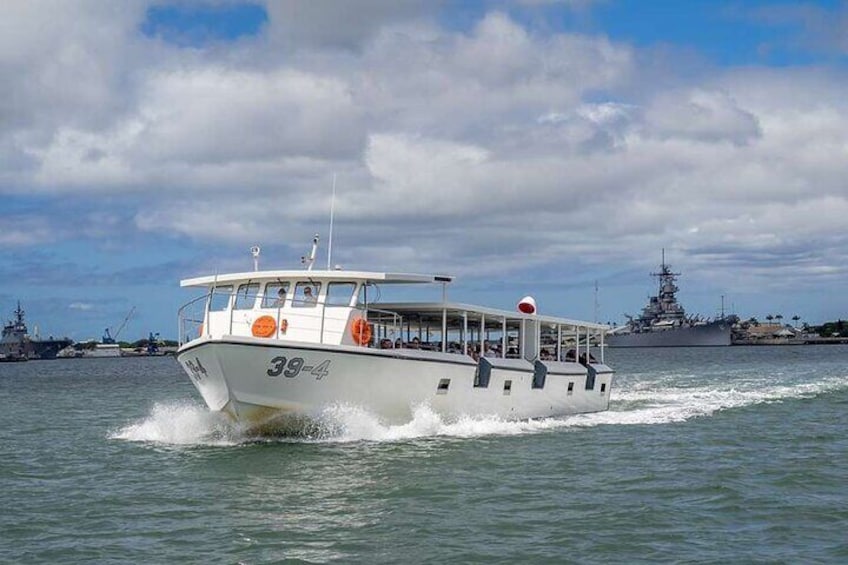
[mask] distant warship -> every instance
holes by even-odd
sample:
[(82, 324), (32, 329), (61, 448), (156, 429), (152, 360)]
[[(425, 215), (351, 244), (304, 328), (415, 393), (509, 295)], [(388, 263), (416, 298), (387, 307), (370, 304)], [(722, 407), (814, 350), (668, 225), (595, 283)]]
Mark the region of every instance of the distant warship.
[(59, 351), (72, 344), (72, 340), (68, 338), (55, 339), (51, 337), (47, 339), (42, 339), (38, 337), (29, 337), (28, 329), (24, 321), (24, 313), (18, 301), (17, 308), (14, 312), (15, 318), (4, 325), (0, 342), (0, 360), (7, 361), (23, 361), (31, 359), (54, 359)]
[(714, 320), (703, 320), (696, 317), (687, 317), (684, 308), (677, 302), (676, 294), (679, 289), (675, 283), (680, 273), (673, 273), (670, 265), (666, 264), (663, 250), (663, 257), (659, 272), (650, 274), (659, 279), (658, 295), (651, 297), (638, 318), (630, 318), (628, 323), (611, 331), (605, 339), (610, 347), (662, 347), (727, 346), (731, 345), (731, 327), (736, 320), (736, 316), (722, 316)]

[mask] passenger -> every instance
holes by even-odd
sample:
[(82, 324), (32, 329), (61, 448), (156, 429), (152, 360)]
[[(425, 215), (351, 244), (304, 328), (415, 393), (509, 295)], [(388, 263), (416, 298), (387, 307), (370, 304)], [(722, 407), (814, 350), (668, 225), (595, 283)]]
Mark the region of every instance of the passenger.
[(380, 348), (383, 349), (389, 349), (393, 348), (391, 340), (386, 338), (383, 338), (380, 342)]
[(317, 297), (313, 293), (312, 287), (306, 286), (303, 291), (304, 293), (304, 303), (309, 305), (317, 303)]
[(277, 307), (275, 308), (283, 307), (285, 302), (286, 294), (286, 287), (281, 287), (278, 292), (277, 299), (273, 302), (272, 307)]
[(474, 361), (478, 361), (479, 357), (476, 346), (474, 345), (469, 344), (466, 349), (468, 354)]
[(399, 338), (397, 338), (394, 344), (394, 347), (397, 348), (402, 348), (402, 340)]
[(416, 349), (420, 349), (421, 347), (420, 340), (418, 337), (414, 337), (410, 343), (408, 345), (409, 348)]

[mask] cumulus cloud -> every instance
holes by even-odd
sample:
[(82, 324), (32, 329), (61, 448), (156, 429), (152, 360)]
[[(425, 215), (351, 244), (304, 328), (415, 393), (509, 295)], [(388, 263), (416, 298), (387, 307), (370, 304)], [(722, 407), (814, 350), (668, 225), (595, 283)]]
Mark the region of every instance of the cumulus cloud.
[[(839, 228), (848, 200), (844, 186), (848, 123), (844, 76), (827, 68), (709, 69), (695, 75), (656, 80), (657, 69), (643, 74), (643, 62), (654, 53), (604, 36), (538, 29), (510, 15), (506, 9), (487, 11), (465, 27), (440, 24), (437, 2), (370, 0), (366, 2), (267, 2), (268, 22), (258, 35), (229, 46), (185, 47), (140, 33), (149, 4), (140, 3), (10, 4), (0, 25), (0, 76), (7, 90), (0, 102), (0, 194), (39, 194), (86, 200), (97, 212), (123, 206), (121, 227), (138, 235), (166, 234), (196, 242), (244, 245), (264, 240), (297, 242), (327, 224), (332, 174), (338, 175), (338, 236), (348, 240), (341, 257), (345, 263), (396, 268), (389, 259), (419, 270), (452, 268), (473, 274), (574, 264), (641, 265), (661, 247), (671, 245), (705, 273), (735, 273), (739, 262), (764, 256), (786, 276), (831, 277), (847, 243)], [(38, 245), (58, 225), (92, 239), (98, 234), (34, 212), (0, 215), (0, 248)]]
[(750, 112), (740, 107), (727, 92), (696, 89), (685, 93), (676, 92), (659, 95), (646, 110), (647, 127), (654, 133), (661, 136), (680, 139), (690, 139), (708, 142), (718, 142), (725, 141), (740, 145), (747, 143), (761, 135), (756, 117)]
[(281, 45), (289, 49), (330, 48), (355, 49), (362, 47), (385, 26), (418, 19), (434, 12), (439, 3), (425, 0), (361, 0), (354, 2), (343, 0), (325, 0), (321, 2), (304, 2), (297, 0), (269, 0), (265, 5), (269, 15), (270, 25), (268, 33), (273, 45)]

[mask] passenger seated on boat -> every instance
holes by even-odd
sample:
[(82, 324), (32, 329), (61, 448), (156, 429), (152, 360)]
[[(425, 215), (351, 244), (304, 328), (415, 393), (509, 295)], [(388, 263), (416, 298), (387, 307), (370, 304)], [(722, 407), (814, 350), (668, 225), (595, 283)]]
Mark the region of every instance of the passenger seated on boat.
[(401, 338), (397, 338), (394, 343), (394, 348), (402, 348), (402, 344), (403, 345)]
[(495, 358), (500, 357), (499, 347), (495, 344), (490, 344), (487, 340), (484, 344), (484, 350), (483, 357)]
[(416, 349), (420, 349), (421, 347), (420, 340), (418, 337), (414, 337), (411, 342), (410, 341), (407, 345), (408, 348)]
[(380, 342), (380, 348), (383, 349), (389, 349), (393, 348), (393, 346), (391, 340), (387, 338), (383, 338)]
[(312, 287), (307, 286), (303, 288), (304, 296), (304, 303), (311, 304), (315, 304), (317, 300), (316, 296), (313, 293)]
[(286, 297), (286, 287), (281, 287), (278, 292), (277, 298), (273, 301), (272, 307), (280, 307), (284, 306)]
[(479, 358), (479, 356), (476, 345), (470, 344), (467, 347), (467, 355), (469, 355), (473, 360), (477, 361)]
[(565, 352), (564, 361), (569, 362), (574, 362), (576, 359), (576, 353), (574, 349), (569, 349), (566, 353)]

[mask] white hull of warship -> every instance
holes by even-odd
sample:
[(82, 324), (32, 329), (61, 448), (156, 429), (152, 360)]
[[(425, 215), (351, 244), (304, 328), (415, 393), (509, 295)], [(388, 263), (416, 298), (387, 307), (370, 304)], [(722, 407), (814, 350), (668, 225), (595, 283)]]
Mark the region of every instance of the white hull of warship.
[[(201, 277), (181, 281), (182, 286), (205, 288), (204, 295), (180, 309), (180, 345), (176, 357), (211, 410), (220, 411), (252, 427), (318, 418), (325, 409), (343, 405), (366, 409), (386, 423), (409, 422), (417, 406), (425, 405), (446, 418), (485, 415), (514, 420), (608, 410), (613, 371), (603, 362), (603, 347), (594, 350), (601, 357), (596, 360), (589, 350), (592, 345), (602, 345), (607, 326), (536, 314), (534, 301), (523, 299), (518, 312), (447, 302), (446, 288), (451, 276), (311, 269), (315, 246), (307, 270), (250, 272)], [(392, 286), (440, 284), (443, 299), (435, 302), (371, 302)]]
[(638, 318), (631, 318), (626, 325), (613, 329), (607, 336), (607, 344), (613, 348), (636, 347), (703, 347), (730, 346), (734, 317), (725, 317), (723, 313), (717, 320), (706, 320), (687, 317), (684, 309), (677, 301), (676, 294), (679, 289), (675, 283), (679, 273), (672, 272), (670, 265), (666, 264), (663, 251), (663, 258), (659, 272), (651, 274), (659, 279), (659, 288), (656, 296), (652, 296)]

